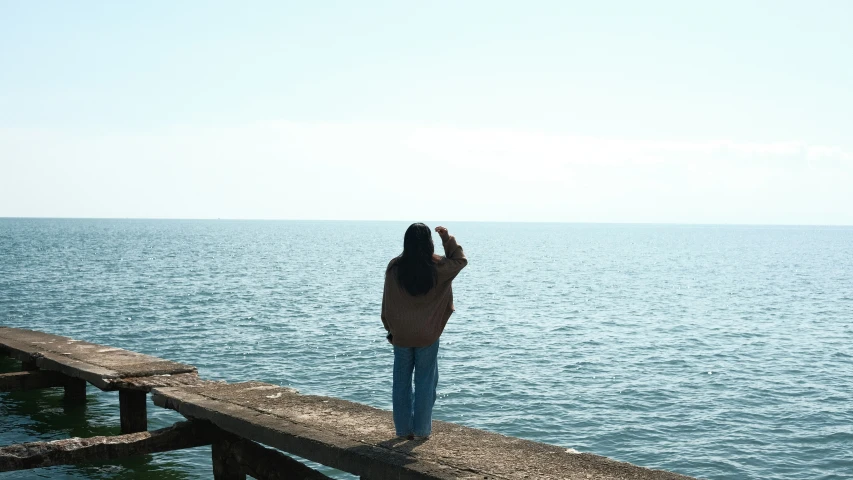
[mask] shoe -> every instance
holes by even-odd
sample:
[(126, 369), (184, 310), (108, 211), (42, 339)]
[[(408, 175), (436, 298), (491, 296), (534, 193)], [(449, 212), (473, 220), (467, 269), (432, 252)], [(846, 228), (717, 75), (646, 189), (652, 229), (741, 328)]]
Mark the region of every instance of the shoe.
[(425, 441), (429, 440), (430, 436), (429, 435), (425, 436), (413, 435), (413, 439), (417, 441)]

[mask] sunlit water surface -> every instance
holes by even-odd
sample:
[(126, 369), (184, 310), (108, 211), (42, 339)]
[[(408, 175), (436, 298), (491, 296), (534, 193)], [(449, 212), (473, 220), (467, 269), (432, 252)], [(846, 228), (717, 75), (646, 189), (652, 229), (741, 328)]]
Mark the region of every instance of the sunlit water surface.
[[(454, 283), (457, 310), (441, 340), (438, 419), (710, 479), (839, 479), (853, 475), (853, 228), (514, 224), (461, 223), (447, 225), (463, 246), (471, 262)], [(400, 251), (406, 223), (0, 219), (0, 324), (42, 330), (194, 364), (204, 377), (230, 381), (259, 380), (390, 409), (391, 355), (379, 318), (384, 266)], [(118, 433), (118, 395), (90, 388), (87, 406), (69, 410), (61, 402), (61, 390), (0, 394), (0, 444)], [(110, 463), (0, 474), (2, 480), (29, 478), (210, 478), (210, 448), (199, 448)], [(160, 428), (181, 419), (176, 413), (149, 405), (149, 428)], [(0, 372), (17, 369), (15, 362), (0, 359)]]

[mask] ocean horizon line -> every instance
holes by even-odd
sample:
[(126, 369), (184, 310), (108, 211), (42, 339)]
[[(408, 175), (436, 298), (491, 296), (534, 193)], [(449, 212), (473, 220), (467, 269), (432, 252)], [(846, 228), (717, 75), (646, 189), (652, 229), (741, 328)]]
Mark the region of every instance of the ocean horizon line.
[[(853, 224), (792, 223), (715, 223), (693, 222), (639, 222), (603, 221), (523, 220), (443, 220), (447, 223), (506, 224), (555, 225), (646, 226), (717, 227), (814, 227), (837, 228), (851, 228)], [(406, 223), (420, 220), (404, 219), (353, 219), (267, 218), (191, 217), (112, 217), (38, 216), (0, 216), (0, 220), (101, 220), (150, 221), (196, 221), (267, 222), (362, 223)], [(424, 220), (433, 223), (437, 220)]]

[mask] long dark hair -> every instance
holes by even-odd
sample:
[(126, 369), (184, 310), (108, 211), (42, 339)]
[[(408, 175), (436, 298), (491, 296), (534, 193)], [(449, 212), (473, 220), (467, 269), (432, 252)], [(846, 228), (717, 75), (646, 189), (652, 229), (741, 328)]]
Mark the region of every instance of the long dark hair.
[(426, 294), (437, 284), (437, 269), (433, 260), (434, 246), (430, 228), (422, 223), (414, 223), (408, 227), (404, 237), (404, 250), (395, 263), (397, 274), (397, 280), (401, 287), (411, 295), (416, 296)]

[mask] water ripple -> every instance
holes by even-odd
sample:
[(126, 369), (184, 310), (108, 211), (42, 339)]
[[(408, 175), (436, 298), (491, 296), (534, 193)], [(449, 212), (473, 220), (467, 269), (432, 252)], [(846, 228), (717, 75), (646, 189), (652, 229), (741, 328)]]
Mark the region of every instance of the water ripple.
[[(437, 418), (710, 479), (824, 479), (848, 477), (853, 469), (853, 348), (853, 228), (717, 227), (461, 223), (452, 227), (472, 261), (455, 284), (457, 309), (442, 340)], [(306, 393), (329, 395), (390, 409), (390, 352), (378, 319), (384, 266), (399, 252), (404, 223), (89, 220), (0, 220), (0, 324), (40, 329), (195, 364), (205, 377), (234, 381), (256, 379), (296, 388)], [(57, 391), (0, 395), (0, 443), (117, 433), (116, 394), (90, 391), (86, 413), (66, 416)], [(110, 465), (54, 468), (0, 476), (2, 480), (27, 478), (33, 473), (48, 478), (209, 478), (209, 448), (155, 455)], [(173, 423), (177, 414), (151, 406), (152, 429)], [(2, 359), (0, 370), (15, 368)]]

